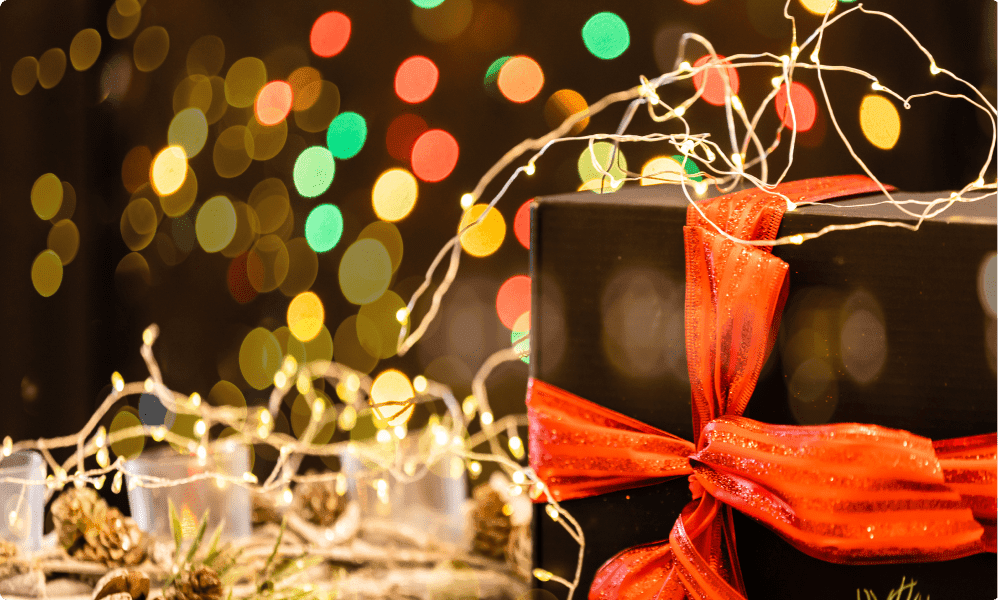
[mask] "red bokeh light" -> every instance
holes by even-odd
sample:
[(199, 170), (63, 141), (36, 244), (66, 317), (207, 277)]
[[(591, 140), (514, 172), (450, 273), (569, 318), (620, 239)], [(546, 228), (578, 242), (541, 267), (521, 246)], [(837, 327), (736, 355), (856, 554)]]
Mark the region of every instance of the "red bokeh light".
[(422, 56), (413, 56), (403, 61), (396, 73), (394, 86), (397, 96), (402, 100), (412, 104), (422, 102), (430, 97), (437, 85), (439, 74), (438, 67), (429, 59)]
[(516, 56), (506, 62), (500, 70), (497, 81), (497, 85), (504, 97), (513, 102), (518, 103), (527, 102), (537, 96), (544, 84), (544, 76), (541, 68), (536, 61), (526, 56)]
[(785, 126), (791, 129), (793, 126), (792, 111), (787, 110), (788, 95), (792, 96), (791, 101), (795, 116), (794, 126), (797, 132), (807, 131), (812, 128), (817, 116), (817, 105), (814, 95), (804, 84), (793, 81), (786, 94), (786, 85), (782, 84), (775, 98), (775, 106), (777, 114), (782, 120)]
[(390, 156), (401, 161), (408, 161), (415, 142), (419, 136), (427, 130), (427, 124), (422, 118), (416, 115), (407, 113), (397, 116), (389, 125), (386, 137), (386, 146)]
[(412, 173), (425, 182), (438, 182), (450, 175), (457, 163), (459, 152), (459, 147), (455, 138), (445, 131), (438, 129), (432, 129), (421, 134), (413, 145), (411, 156)]
[(248, 253), (244, 252), (232, 259), (227, 274), (227, 279), (228, 289), (234, 300), (241, 304), (247, 303), (253, 300), (257, 295), (256, 289), (252, 286), (248, 276), (247, 263)]
[(513, 230), (516, 237), (524, 248), (530, 248), (530, 205), (534, 199), (530, 199), (522, 204), (515, 216), (513, 223)]
[(351, 33), (351, 20), (341, 12), (331, 11), (320, 16), (314, 23), (310, 33), (310, 48), (318, 56), (326, 58), (331, 57), (339, 53), (346, 47)]
[[(734, 96), (739, 90), (739, 79), (736, 69), (722, 56), (715, 54), (715, 58), (722, 62), (724, 66), (711, 67), (697, 73), (692, 78), (696, 89), (702, 90), (702, 99), (715, 106), (722, 106), (726, 103), (725, 88), (725, 77), (729, 82), (730, 91)], [(712, 55), (705, 55), (697, 60), (692, 67), (696, 69), (712, 61)]]
[(512, 330), (519, 316), (531, 309), (531, 278), (524, 275), (518, 275), (510, 278), (502, 284), (498, 292), (496, 304), (498, 316), (505, 327)]

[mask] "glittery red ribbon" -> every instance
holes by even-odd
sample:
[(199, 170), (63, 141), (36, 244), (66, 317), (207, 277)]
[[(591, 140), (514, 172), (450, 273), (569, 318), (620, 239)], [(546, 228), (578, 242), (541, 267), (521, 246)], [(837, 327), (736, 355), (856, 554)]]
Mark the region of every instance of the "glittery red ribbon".
[[(805, 554), (831, 562), (853, 564), (923, 562), (952, 559), (997, 549), (997, 435), (991, 434), (936, 442), (904, 431), (869, 425), (778, 426), (741, 417), (763, 364), (773, 345), (787, 290), (788, 265), (770, 253), (770, 247), (739, 244), (722, 235), (692, 208), (684, 231), (687, 257), (686, 341), (696, 445), (535, 379), (528, 383), (529, 461), (557, 500), (578, 498), (655, 483), (671, 477), (689, 475), (693, 498), (675, 522), (669, 540), (626, 549), (599, 569), (590, 592), (590, 599), (742, 599), (746, 596), (736, 554), (731, 512), (734, 508), (763, 522)], [(703, 213), (726, 233), (740, 239), (773, 240), (786, 206), (784, 198), (751, 189), (700, 203)], [(878, 186), (865, 177), (845, 176), (788, 183), (774, 190), (796, 203), (876, 191)]]

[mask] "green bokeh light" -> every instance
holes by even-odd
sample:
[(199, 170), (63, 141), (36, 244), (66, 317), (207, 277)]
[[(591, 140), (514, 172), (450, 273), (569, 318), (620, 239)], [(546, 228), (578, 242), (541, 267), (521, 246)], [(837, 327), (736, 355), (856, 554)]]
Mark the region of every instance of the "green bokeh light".
[(501, 69), (513, 56), (504, 56), (497, 59), (491, 63), (486, 72), (483, 83), (485, 87), (489, 88), (495, 86)]
[(427, 9), (435, 8), (444, 2), (444, 0), (411, 0), (414, 5), (420, 8)]
[(333, 156), (328, 149), (320, 146), (312, 146), (304, 150), (296, 160), (293, 171), (293, 182), (299, 194), (304, 197), (313, 198), (327, 191), (334, 177), (335, 167)]
[[(527, 330), (523, 330), (514, 329), (511, 333), (511, 343), (517, 351), (529, 350), (530, 346), (530, 339), (524, 339), (528, 334)], [(530, 364), (529, 356), (524, 356), (520, 358), (525, 364)]]
[(330, 123), (327, 133), (327, 145), (331, 154), (337, 159), (348, 159), (354, 157), (363, 147), (367, 134), (367, 126), (363, 117), (356, 112), (345, 112), (340, 114)]
[(588, 50), (598, 58), (606, 60), (617, 58), (629, 47), (630, 37), (627, 25), (618, 15), (610, 12), (601, 12), (593, 16), (587, 21), (582, 30), (583, 41)]
[(312, 250), (318, 253), (326, 252), (333, 248), (340, 241), (343, 231), (343, 217), (339, 208), (331, 204), (322, 204), (315, 207), (308, 216), (305, 225), (305, 238)]
[(703, 177), (699, 175), (700, 169), (697, 162), (690, 158), (686, 160), (684, 156), (678, 155), (673, 155), (672, 158), (683, 167), (689, 179), (693, 181), (702, 181)]
[[(615, 188), (619, 187), (626, 176), (627, 164), (624, 155), (620, 149), (616, 152), (613, 143), (602, 141), (594, 144), (594, 156), (601, 167), (607, 167), (610, 162), (612, 153), (615, 153), (615, 164), (611, 165), (607, 170), (617, 181)], [(604, 175), (594, 164), (589, 147), (583, 150), (578, 160), (578, 172), (583, 183), (599, 178)]]

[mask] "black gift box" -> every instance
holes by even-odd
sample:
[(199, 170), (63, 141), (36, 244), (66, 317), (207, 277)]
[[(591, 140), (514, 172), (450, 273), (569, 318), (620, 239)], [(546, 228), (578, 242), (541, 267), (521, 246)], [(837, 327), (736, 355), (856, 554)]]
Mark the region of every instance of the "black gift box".
[[(955, 205), (914, 232), (903, 228), (874, 227), (834, 232), (803, 244), (778, 246), (773, 253), (790, 264), (790, 289), (777, 344), (764, 368), (744, 416), (774, 424), (873, 423), (940, 440), (997, 431), (996, 194), (983, 201)], [(691, 408), (684, 339), (684, 226), (688, 203), (678, 186), (631, 187), (609, 195), (582, 193), (538, 198), (531, 208), (532, 319), (531, 364), (532, 376), (673, 434), (692, 440)], [(761, 598), (868, 599), (868, 589), (880, 600), (889, 597), (991, 599), (997, 596), (997, 556), (989, 553), (941, 563), (859, 566), (834, 565), (804, 555), (755, 520), (734, 514), (739, 560), (750, 600)], [(562, 503), (584, 530), (586, 545), (578, 598), (586, 598), (595, 571), (615, 554), (634, 545), (667, 539), (678, 513), (691, 500), (686, 477), (664, 483)], [(785, 213), (778, 236), (817, 231), (825, 226), (877, 219), (916, 222), (892, 205), (857, 207), (885, 200), (881, 195), (830, 201)], [(537, 504), (534, 535), (535, 565), (572, 581), (579, 547)], [(896, 194), (897, 199), (932, 200), (949, 194)], [(539, 585), (562, 598), (566, 588), (550, 582)]]

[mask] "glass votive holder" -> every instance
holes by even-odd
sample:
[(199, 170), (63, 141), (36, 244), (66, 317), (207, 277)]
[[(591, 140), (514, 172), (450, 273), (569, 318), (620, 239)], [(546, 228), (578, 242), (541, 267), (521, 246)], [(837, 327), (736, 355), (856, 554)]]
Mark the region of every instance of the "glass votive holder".
[[(360, 457), (363, 451), (341, 454), (341, 468), (348, 480), (347, 493), (348, 499), (358, 502), (362, 521), (376, 519), (390, 522), (400, 526), (399, 531), (416, 533), (429, 539), (459, 546), (466, 545), (464, 506), (467, 494), (464, 461), (449, 452), (441, 456), (422, 477), (414, 481), (398, 480), (389, 469), (380, 468), (377, 463)], [(394, 449), (409, 460), (413, 460), (419, 446), (417, 436), (411, 435), (398, 442)]]
[[(132, 515), (140, 529), (155, 537), (170, 538), (169, 503), (173, 503), (184, 529), (194, 529), (208, 510), (207, 536), (223, 523), (222, 537), (229, 539), (245, 538), (251, 534), (251, 498), (249, 489), (214, 476), (176, 485), (160, 486), (154, 484), (137, 485), (131, 481), (133, 476), (147, 476), (174, 481), (189, 478), (204, 473), (211, 473), (240, 480), (250, 468), (248, 447), (233, 442), (218, 443), (202, 460), (194, 454), (181, 454), (169, 446), (146, 451), (138, 457), (127, 461), (124, 468), (129, 478), (128, 496)], [(184, 533), (192, 536), (193, 531)]]
[(41, 455), (33, 451), (19, 451), (0, 461), (0, 538), (13, 543), (23, 552), (34, 552), (40, 550), (44, 515), (45, 493), (45, 466)]

